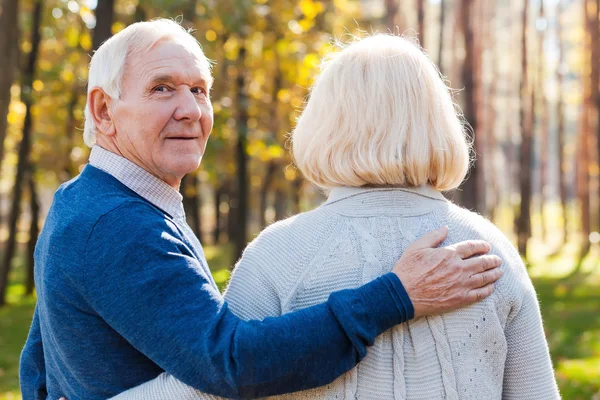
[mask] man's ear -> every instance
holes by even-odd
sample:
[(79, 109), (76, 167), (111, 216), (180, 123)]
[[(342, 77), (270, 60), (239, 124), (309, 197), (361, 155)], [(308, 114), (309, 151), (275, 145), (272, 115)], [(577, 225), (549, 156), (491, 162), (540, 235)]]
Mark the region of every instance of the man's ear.
[(88, 98), (90, 113), (98, 132), (106, 136), (114, 136), (116, 133), (115, 125), (111, 114), (110, 109), (112, 98), (99, 87), (95, 86), (89, 91)]

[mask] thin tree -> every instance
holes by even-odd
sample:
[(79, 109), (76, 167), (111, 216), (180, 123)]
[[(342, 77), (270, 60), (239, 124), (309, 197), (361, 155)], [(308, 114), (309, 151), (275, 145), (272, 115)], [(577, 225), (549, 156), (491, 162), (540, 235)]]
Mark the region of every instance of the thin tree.
[(556, 71), (557, 88), (558, 94), (556, 106), (557, 126), (558, 175), (559, 191), (563, 220), (563, 236), (562, 240), (564, 245), (568, 240), (568, 223), (569, 219), (567, 209), (567, 192), (565, 174), (565, 156), (564, 152), (565, 142), (564, 104), (563, 71), (565, 60), (564, 41), (562, 31), (562, 24), (561, 20), (564, 0), (557, 3), (556, 20), (556, 31), (558, 43), (559, 54), (559, 58)]
[(248, 116), (249, 100), (246, 85), (246, 70), (244, 66), (246, 58), (247, 52), (244, 38), (241, 39), (242, 44), (238, 56), (238, 74), (236, 79), (237, 105), (237, 112), (236, 125), (238, 134), (235, 149), (237, 164), (237, 198), (236, 233), (234, 241), (235, 245), (235, 260), (240, 257), (247, 243), (248, 192), (248, 156), (247, 151), (248, 129)]
[(196, 236), (201, 240), (201, 218), (200, 214), (201, 206), (201, 197), (198, 188), (197, 171), (189, 173), (183, 177), (181, 185), (181, 192), (183, 199), (183, 204), (186, 215), (186, 221)]
[(8, 127), (7, 118), (11, 96), (11, 87), (14, 81), (17, 67), (18, 51), (18, 0), (1, 0), (0, 5), (0, 58), (2, 61), (2, 71), (0, 74), (0, 167), (2, 163), (4, 155), (4, 144)]
[[(271, 100), (270, 104), (273, 109), (270, 120), (270, 127), (272, 138), (276, 139), (280, 130), (280, 120), (278, 110), (278, 102), (277, 97), (282, 85), (282, 76), (279, 58), (276, 54), (274, 64), (274, 74), (273, 87), (271, 93)], [(279, 162), (275, 159), (271, 159), (267, 164), (260, 192), (260, 227), (262, 228), (267, 225), (266, 214), (268, 194), (272, 187), (273, 181), (280, 166)]]
[(547, 237), (547, 232), (545, 216), (546, 188), (548, 179), (547, 174), (548, 157), (550, 149), (548, 148), (549, 144), (548, 136), (549, 134), (549, 125), (548, 102), (545, 90), (545, 72), (544, 47), (545, 40), (546, 22), (545, 18), (544, 1), (540, 0), (539, 17), (540, 24), (538, 28), (538, 81), (536, 87), (536, 92), (539, 97), (539, 120), (541, 120), (539, 124), (540, 158), (540, 187), (539, 200), (541, 227), (543, 240), (545, 241)]
[(383, 18), (383, 22), (386, 27), (392, 32), (394, 32), (396, 28), (396, 16), (398, 12), (399, 5), (397, 0), (385, 0), (385, 13)]
[(6, 292), (8, 285), (8, 278), (12, 261), (15, 255), (16, 241), (23, 187), (29, 166), (29, 159), (31, 148), (32, 125), (33, 83), (36, 70), (40, 41), (41, 43), (40, 27), (43, 5), (41, 0), (36, 0), (33, 12), (32, 25), (31, 48), (26, 65), (22, 74), (21, 81), (21, 92), (22, 100), (25, 105), (25, 114), (22, 138), (19, 145), (17, 169), (13, 190), (8, 225), (9, 235), (0, 267), (0, 306), (6, 305)]
[[(593, 105), (595, 109), (596, 137), (597, 145), (597, 156), (600, 157), (600, 36), (600, 0), (596, 0), (595, 5), (592, 1), (592, 7), (596, 6), (593, 14), (592, 12), (591, 21), (591, 41), (592, 50), (590, 54), (591, 71), (592, 77), (591, 82), (591, 86), (593, 101)], [(600, 231), (600, 213), (597, 209), (597, 220), (596, 229)], [(600, 184), (598, 187), (598, 199), (600, 202)], [(595, 163), (600, 163), (598, 158)]]
[(532, 102), (528, 106), (527, 101), (534, 96), (529, 86), (527, 56), (527, 36), (529, 0), (523, 0), (522, 24), (521, 47), (520, 107), (521, 141), (519, 160), (519, 171), (520, 205), (516, 224), (518, 240), (518, 248), (521, 255), (526, 258), (527, 244), (531, 235), (531, 180), (532, 146), (533, 137), (532, 126)]
[(444, 67), (443, 69), (443, 55), (444, 43), (445, 17), (446, 9), (445, 4), (445, 0), (440, 0), (440, 4), (439, 29), (439, 41), (438, 54), (437, 63), (440, 70), (443, 74)]
[(40, 207), (36, 183), (35, 180), (35, 168), (34, 163), (30, 162), (29, 170), (27, 176), (28, 185), (30, 200), (30, 208), (31, 214), (30, 219), (29, 238), (27, 248), (27, 270), (25, 286), (26, 290), (25, 294), (29, 295), (33, 294), (34, 286), (34, 254), (35, 248), (39, 234), (39, 223)]
[(471, 167), (469, 175), (462, 186), (461, 204), (466, 208), (473, 210), (480, 211), (481, 207), (482, 193), (479, 192), (477, 183), (479, 179), (481, 161), (479, 156), (481, 150), (480, 146), (477, 142), (478, 123), (477, 114), (477, 93), (478, 61), (473, 20), (471, 14), (474, 8), (475, 1), (471, 0), (461, 0), (460, 9), (465, 49), (465, 58), (462, 70), (462, 82), (464, 89), (464, 97), (463, 110), (464, 116), (469, 125), (468, 134), (470, 141), (474, 143), (475, 155), (476, 159), (474, 165)]
[(419, 40), (421, 47), (425, 48), (426, 41), (425, 30), (425, 4), (424, 0), (417, 0), (417, 10), (418, 26), (418, 30)]
[(94, 50), (97, 50), (104, 41), (111, 37), (112, 33), (112, 26), (114, 18), (114, 6), (115, 0), (101, 0), (97, 2), (97, 6), (95, 11), (96, 21), (96, 25), (94, 29), (93, 39), (92, 42)]
[[(592, 88), (591, 65), (589, 69), (585, 67), (581, 77), (583, 90), (583, 106), (581, 110), (581, 114), (579, 136), (577, 150), (578, 155), (577, 160), (577, 191), (580, 207), (580, 219), (582, 235), (582, 242), (580, 254), (580, 261), (586, 256), (590, 248), (589, 236), (591, 232), (590, 215), (590, 178), (589, 174), (590, 160), (589, 150), (592, 110)], [(585, 26), (585, 30), (583, 52), (589, 55), (594, 54), (591, 48), (593, 24), (592, 18), (596, 18), (596, 14), (591, 18), (589, 11), (593, 1), (585, 0), (583, 6)], [(597, 62), (589, 57), (588, 62)]]
[(495, 153), (497, 145), (496, 134), (496, 115), (497, 85), (499, 78), (498, 66), (499, 64), (499, 53), (496, 35), (497, 18), (495, 18), (497, 5), (494, 1), (487, 4), (487, 11), (486, 20), (491, 22), (487, 24), (486, 31), (486, 40), (489, 44), (488, 47), (492, 49), (491, 72), (491, 80), (487, 105), (487, 112), (488, 138), (487, 148), (489, 153), (487, 166), (489, 171), (491, 190), (492, 194), (489, 206), (489, 219), (494, 220), (496, 209), (500, 202), (500, 186), (498, 180), (498, 175), (496, 170)]

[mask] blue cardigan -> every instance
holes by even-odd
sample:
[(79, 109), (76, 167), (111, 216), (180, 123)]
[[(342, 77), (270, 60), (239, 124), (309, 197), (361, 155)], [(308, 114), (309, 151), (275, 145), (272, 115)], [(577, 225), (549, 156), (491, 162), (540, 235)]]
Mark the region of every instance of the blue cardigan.
[(153, 378), (165, 370), (188, 384), (207, 393), (234, 398), (265, 396), (325, 385), (350, 369), (362, 359), (378, 334), (413, 317), (413, 306), (397, 276), (390, 273), (358, 289), (336, 292), (323, 304), (285, 315), (260, 321), (244, 321), (233, 315), (202, 265), (206, 262), (199, 242), (189, 240), (170, 215), (136, 194), (110, 175), (88, 164), (78, 177), (60, 187), (56, 193), (35, 250), (35, 278), (38, 300), (30, 332), (21, 356), (20, 381), (24, 400), (66, 397), (70, 400), (105, 399)]

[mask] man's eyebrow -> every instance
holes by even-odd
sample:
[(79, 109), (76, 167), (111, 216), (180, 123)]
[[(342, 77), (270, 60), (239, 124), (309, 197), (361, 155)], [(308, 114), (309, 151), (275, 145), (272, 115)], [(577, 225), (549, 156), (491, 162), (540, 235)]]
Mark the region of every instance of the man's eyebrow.
[(153, 86), (160, 83), (170, 82), (173, 80), (172, 76), (164, 74), (160, 75), (158, 75), (153, 77), (150, 81), (150, 86)]
[[(158, 84), (170, 82), (174, 82), (175, 80), (176, 79), (172, 76), (167, 74), (163, 74), (153, 77), (149, 82), (149, 86), (154, 86)], [(208, 83), (206, 79), (202, 77), (197, 80), (194, 80), (194, 85), (208, 86)]]

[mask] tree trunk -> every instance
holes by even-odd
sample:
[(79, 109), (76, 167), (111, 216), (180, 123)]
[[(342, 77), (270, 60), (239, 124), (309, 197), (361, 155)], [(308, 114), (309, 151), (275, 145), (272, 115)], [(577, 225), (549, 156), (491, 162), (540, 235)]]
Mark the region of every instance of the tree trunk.
[(24, 122), (22, 139), (19, 145), (18, 156), (17, 172), (13, 189), (13, 195), (10, 210), (8, 225), (9, 235), (1, 265), (0, 266), (0, 307), (6, 304), (6, 292), (8, 285), (8, 278), (13, 257), (14, 257), (16, 246), (16, 239), (20, 214), (20, 208), (24, 181), (29, 164), (29, 158), (31, 146), (32, 124), (32, 115), (31, 110), (33, 103), (33, 92), (32, 85), (34, 78), (41, 38), (40, 33), (40, 26), (42, 10), (42, 0), (37, 0), (33, 11), (32, 26), (31, 52), (29, 54), (28, 61), (22, 76), (21, 95), (26, 108)]
[[(549, 148), (548, 147), (549, 123), (548, 106), (547, 97), (545, 93), (545, 64), (543, 48), (545, 40), (545, 29), (540, 29), (538, 41), (538, 75), (537, 92), (540, 97), (539, 103), (540, 107), (539, 116), (541, 120), (539, 133), (540, 137), (540, 191), (539, 196), (541, 228), (543, 241), (546, 241), (547, 235), (547, 230), (544, 216), (545, 204), (545, 197), (547, 182), (547, 169)], [(544, 1), (540, 0), (539, 19), (545, 19), (544, 6)]]
[(28, 244), (27, 249), (27, 271), (25, 288), (26, 286), (26, 295), (30, 295), (33, 294), (34, 286), (34, 256), (35, 248), (39, 234), (39, 220), (40, 208), (37, 191), (35, 180), (35, 169), (34, 165), (30, 163), (29, 172), (27, 175), (30, 197), (30, 209), (31, 215)]
[(274, 202), (275, 212), (275, 221), (278, 221), (284, 219), (286, 215), (286, 201), (285, 194), (282, 188), (278, 185), (275, 191), (275, 198)]
[(67, 123), (66, 127), (67, 145), (67, 150), (65, 154), (66, 159), (65, 160), (63, 182), (69, 180), (78, 173), (71, 159), (71, 154), (73, 149), (75, 132), (76, 130), (76, 123), (75, 108), (79, 100), (82, 89), (82, 87), (75, 81), (70, 95), (71, 95), (67, 110)]
[(558, 167), (559, 187), (559, 192), (563, 218), (563, 245), (568, 241), (568, 222), (567, 199), (567, 189), (566, 187), (564, 150), (565, 144), (564, 109), (563, 71), (562, 70), (565, 59), (561, 19), (563, 12), (563, 8), (560, 1), (557, 5), (556, 17), (557, 35), (559, 51), (559, 60), (556, 73), (558, 97), (556, 106), (557, 124)]
[(189, 24), (193, 26), (195, 24), (197, 15), (196, 12), (197, 0), (188, 0), (188, 1), (183, 13), (184, 21), (188, 22)]
[(479, 175), (481, 172), (480, 147), (477, 142), (478, 127), (476, 98), (477, 94), (477, 83), (475, 78), (478, 76), (477, 69), (478, 68), (473, 23), (471, 16), (474, 0), (462, 0), (460, 5), (461, 13), (461, 22), (464, 30), (465, 52), (465, 59), (462, 71), (462, 82), (464, 89), (464, 103), (463, 110), (464, 116), (470, 126), (468, 133), (469, 139), (473, 142), (476, 155), (476, 160), (470, 170), (469, 175), (462, 185), (462, 189), (461, 203), (465, 208), (477, 211), (481, 211), (481, 205), (482, 193), (478, 193), (478, 185)]
[(215, 191), (214, 205), (215, 209), (215, 225), (213, 229), (213, 245), (218, 245), (220, 241), (221, 233), (221, 200), (223, 193), (223, 186), (219, 185)]
[(239, 228), (239, 203), (236, 184), (237, 185), (235, 178), (229, 184), (227, 188), (226, 196), (226, 200), (229, 205), (229, 209), (227, 215), (226, 226), (227, 238), (227, 242), (234, 244), (233, 250), (237, 254), (233, 254), (234, 257), (240, 257), (237, 253), (237, 247), (235, 247), (237, 243), (236, 241), (238, 236)]
[(114, 6), (115, 0), (99, 0), (95, 11), (96, 19), (96, 24), (93, 35), (93, 49), (97, 51), (101, 44), (112, 36), (112, 27), (114, 16)]
[(0, 74), (0, 167), (1, 167), (4, 155), (4, 144), (8, 127), (7, 118), (11, 96), (11, 87), (14, 81), (15, 73), (17, 69), (18, 49), (18, 0), (0, 0), (0, 58), (2, 61), (2, 71)]
[(395, 21), (399, 6), (397, 0), (385, 0), (385, 9), (386, 11), (383, 18), (383, 22), (388, 29), (392, 32), (396, 32), (396, 25)]
[(247, 146), (248, 124), (248, 110), (249, 102), (246, 90), (245, 78), (246, 70), (245, 68), (246, 48), (243, 44), (240, 49), (238, 61), (239, 61), (238, 74), (236, 81), (237, 91), (237, 108), (238, 113), (236, 125), (237, 125), (238, 137), (236, 145), (237, 175), (238, 212), (237, 215), (237, 233), (235, 239), (235, 256), (237, 260), (240, 257), (247, 243), (248, 190), (248, 179), (247, 172), (248, 156), (246, 148)]
[(499, 177), (496, 167), (497, 144), (496, 135), (496, 114), (497, 84), (500, 79), (498, 71), (499, 59), (498, 48), (496, 38), (496, 3), (491, 1), (488, 5), (486, 19), (491, 22), (486, 26), (486, 41), (489, 42), (489, 48), (492, 49), (491, 72), (491, 82), (488, 97), (487, 106), (488, 146), (488, 163), (487, 163), (492, 196), (489, 205), (489, 217), (492, 222), (495, 218), (495, 212), (500, 203), (500, 192)]
[[(522, 46), (521, 80), (520, 87), (521, 96), (520, 107), (520, 115), (522, 138), (520, 150), (520, 169), (519, 178), (520, 184), (520, 198), (519, 214), (517, 220), (518, 248), (521, 255), (526, 257), (527, 245), (529, 239), (531, 235), (531, 164), (532, 142), (532, 116), (533, 110), (528, 109), (527, 102), (529, 98), (530, 90), (528, 79), (527, 66), (527, 33), (529, 1), (524, 0), (524, 5), (522, 17), (522, 34), (521, 38)], [(531, 96), (533, 99), (533, 92)]]
[(268, 193), (272, 185), (273, 179), (275, 175), (276, 169), (278, 168), (278, 164), (275, 160), (271, 160), (267, 165), (266, 168), (263, 184), (260, 191), (260, 225), (261, 229), (267, 225), (266, 217), (267, 201)]
[(439, 34), (439, 40), (438, 55), (437, 62), (439, 70), (443, 73), (444, 70), (443, 65), (443, 57), (444, 41), (445, 19), (446, 8), (445, 5), (445, 0), (441, 0), (440, 3)]
[(297, 214), (301, 212), (301, 193), (302, 185), (304, 181), (302, 177), (298, 175), (292, 182), (292, 186), (293, 206), (294, 208), (292, 213)]
[[(587, 254), (590, 248), (589, 236), (591, 232), (590, 210), (590, 153), (589, 149), (591, 132), (591, 128), (593, 121), (593, 110), (592, 97), (593, 93), (592, 86), (593, 78), (590, 64), (589, 69), (585, 68), (582, 74), (583, 100), (583, 106), (581, 112), (580, 128), (578, 146), (577, 169), (577, 190), (581, 211), (580, 217), (582, 236), (581, 259)], [(585, 0), (583, 6), (585, 26), (584, 45), (584, 54), (591, 56), (588, 60), (591, 64), (598, 62), (591, 57), (595, 53), (592, 48), (593, 23), (592, 20), (597, 18), (597, 13), (590, 14), (590, 10), (593, 3), (591, 0)]]
[(425, 48), (425, 21), (425, 0), (417, 0), (417, 8), (418, 28), (419, 42), (421, 47)]
[[(594, 115), (595, 116), (596, 130), (597, 157), (600, 157), (600, 36), (600, 15), (600, 0), (596, 0), (596, 5), (592, 0), (592, 5), (595, 6), (595, 12), (591, 15), (596, 16), (591, 18), (591, 26), (592, 50), (590, 56), (592, 78), (591, 80), (592, 84), (591, 87), (593, 106), (595, 110)], [(600, 232), (600, 213), (596, 207), (597, 216), (596, 230)], [(600, 202), (600, 185), (598, 185), (599, 192), (598, 193)], [(600, 162), (600, 160), (595, 160), (596, 164)]]
[(142, 22), (147, 20), (148, 18), (146, 9), (145, 0), (139, 0), (135, 10), (134, 17), (134, 22)]
[(200, 204), (200, 194), (198, 190), (197, 173), (191, 173), (184, 176), (182, 180), (181, 191), (183, 198), (183, 203), (187, 222), (200, 241), (201, 239), (201, 231)]

